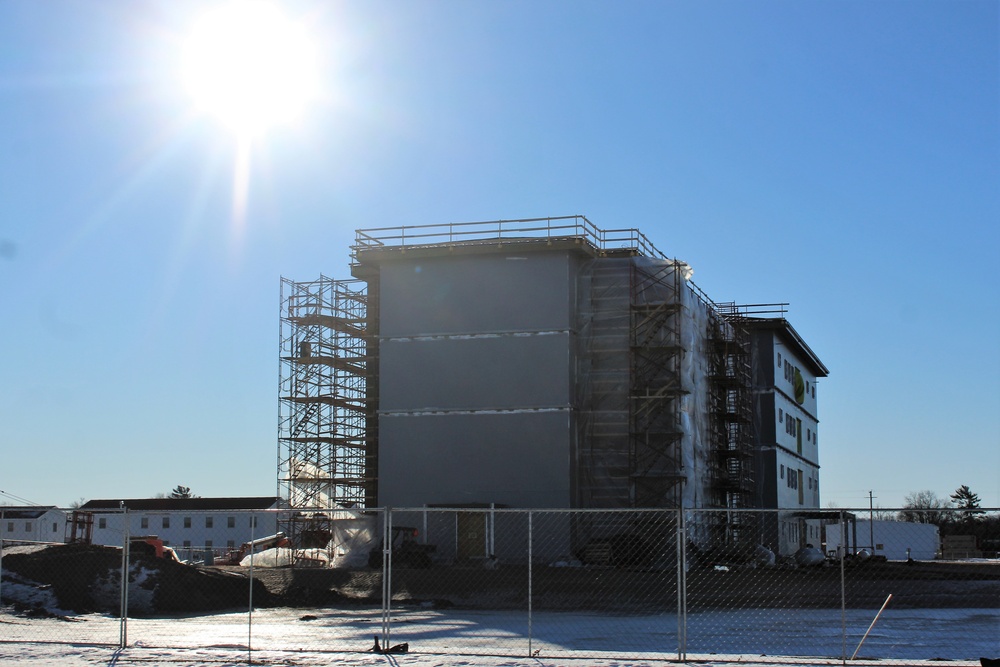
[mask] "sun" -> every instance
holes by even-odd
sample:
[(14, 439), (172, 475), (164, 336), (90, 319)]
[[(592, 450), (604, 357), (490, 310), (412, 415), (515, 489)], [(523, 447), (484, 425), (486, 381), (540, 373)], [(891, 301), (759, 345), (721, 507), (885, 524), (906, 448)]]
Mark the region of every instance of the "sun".
[(263, 1), (245, 0), (218, 7), (205, 14), (194, 26), (182, 48), (181, 79), (198, 110), (215, 118), (236, 134), (245, 138), (259, 134), (273, 127), (294, 122), (317, 96), (319, 88), (317, 50), (305, 27), (286, 16), (274, 5)]

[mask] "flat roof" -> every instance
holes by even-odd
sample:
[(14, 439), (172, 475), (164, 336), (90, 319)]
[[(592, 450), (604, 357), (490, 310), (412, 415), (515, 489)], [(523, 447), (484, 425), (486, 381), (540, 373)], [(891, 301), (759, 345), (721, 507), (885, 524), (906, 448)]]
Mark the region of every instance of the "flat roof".
[(221, 498), (152, 498), (130, 499), (99, 499), (86, 502), (79, 509), (85, 511), (119, 510), (123, 504), (128, 510), (139, 511), (177, 511), (182, 510), (193, 511), (256, 510), (270, 509), (280, 502), (280, 497), (223, 497)]
[(4, 519), (33, 519), (41, 517), (47, 512), (53, 510), (57, 510), (56, 506), (0, 506), (0, 515)]

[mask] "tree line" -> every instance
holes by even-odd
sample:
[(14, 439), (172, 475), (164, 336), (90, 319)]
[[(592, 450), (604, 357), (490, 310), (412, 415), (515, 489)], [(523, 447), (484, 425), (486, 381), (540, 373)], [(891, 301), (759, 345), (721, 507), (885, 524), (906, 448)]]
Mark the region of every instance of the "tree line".
[(919, 523), (933, 524), (939, 527), (941, 535), (975, 535), (981, 540), (985, 539), (996, 540), (1000, 532), (1000, 514), (987, 512), (981, 508), (980, 497), (966, 485), (962, 485), (947, 499), (941, 498), (931, 491), (926, 490), (910, 493), (904, 499), (903, 507), (898, 513), (897, 520)]

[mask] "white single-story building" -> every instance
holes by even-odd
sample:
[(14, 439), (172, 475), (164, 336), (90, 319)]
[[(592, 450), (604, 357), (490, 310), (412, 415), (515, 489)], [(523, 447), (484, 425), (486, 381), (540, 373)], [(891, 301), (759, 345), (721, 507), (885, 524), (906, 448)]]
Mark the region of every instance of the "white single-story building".
[(64, 542), (66, 537), (67, 514), (54, 506), (0, 506), (0, 540), (9, 541)]
[(166, 498), (90, 500), (78, 509), (92, 524), (91, 543), (118, 547), (124, 543), (126, 519), (130, 538), (154, 536), (173, 549), (182, 560), (199, 559), (208, 551), (219, 557), (238, 549), (243, 543), (278, 533), (280, 500), (276, 497), (238, 497), (234, 498)]
[(870, 521), (856, 520), (856, 531), (848, 524), (846, 531), (846, 539), (842, 541), (841, 536), (840, 524), (829, 524), (824, 527), (826, 534), (825, 544), (828, 552), (836, 552), (843, 542), (847, 545), (849, 554), (861, 549), (868, 549), (873, 555), (883, 556), (889, 560), (933, 560), (939, 555), (941, 543), (938, 526), (931, 524), (881, 520)]

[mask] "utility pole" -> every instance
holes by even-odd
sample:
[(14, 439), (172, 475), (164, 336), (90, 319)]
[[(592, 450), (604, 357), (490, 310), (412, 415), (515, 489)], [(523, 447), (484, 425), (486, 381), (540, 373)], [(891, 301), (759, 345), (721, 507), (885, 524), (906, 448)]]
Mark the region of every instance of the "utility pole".
[(870, 528), (870, 541), (871, 551), (872, 555), (875, 555), (874, 530), (873, 507), (873, 502), (874, 498), (872, 489), (869, 492), (870, 516), (870, 520), (869, 524)]

